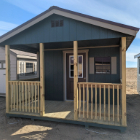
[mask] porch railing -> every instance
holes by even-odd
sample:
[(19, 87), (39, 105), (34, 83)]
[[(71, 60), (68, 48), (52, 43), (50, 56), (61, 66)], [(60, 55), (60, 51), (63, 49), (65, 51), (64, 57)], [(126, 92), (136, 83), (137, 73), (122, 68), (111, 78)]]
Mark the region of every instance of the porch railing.
[(9, 92), (10, 112), (20, 112), (29, 113), (33, 113), (37, 114), (40, 113), (40, 83), (39, 81), (10, 81), (8, 82), (9, 84)]
[(121, 120), (122, 116), (121, 109), (121, 94), (122, 84), (106, 83), (98, 83), (82, 82), (78, 82), (77, 102), (77, 116), (79, 120), (84, 120), (92, 122), (97, 121), (95, 122), (101, 121), (101, 123), (112, 123), (117, 125), (121, 125)]

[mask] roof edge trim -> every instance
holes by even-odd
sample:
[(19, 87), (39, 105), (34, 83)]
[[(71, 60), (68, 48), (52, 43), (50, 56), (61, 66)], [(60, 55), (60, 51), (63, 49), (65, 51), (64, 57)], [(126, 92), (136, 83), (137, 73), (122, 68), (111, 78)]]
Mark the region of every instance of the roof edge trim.
[(30, 27), (44, 19), (53, 14), (55, 14), (63, 16), (77, 20), (90, 24), (98, 26), (112, 30), (120, 32), (134, 36), (136, 36), (136, 35), (139, 30), (139, 28), (134, 27), (118, 23), (102, 19), (94, 17), (87, 15), (72, 11), (64, 9), (54, 6), (53, 6), (49, 8), (49, 9), (33, 18), (30, 20), (24, 23), (12, 30), (8, 32), (0, 37), (0, 43), (19, 33)]

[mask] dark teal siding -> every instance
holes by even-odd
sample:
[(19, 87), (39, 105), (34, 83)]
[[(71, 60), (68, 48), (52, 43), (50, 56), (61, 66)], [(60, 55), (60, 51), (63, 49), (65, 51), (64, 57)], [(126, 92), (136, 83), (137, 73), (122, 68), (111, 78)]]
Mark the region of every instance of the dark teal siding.
[[(117, 74), (89, 74), (89, 82), (93, 82), (110, 83), (120, 83), (120, 56), (119, 47), (113, 47), (111, 48), (101, 48), (89, 49), (89, 57), (117, 57)], [(113, 101), (113, 91), (114, 90), (110, 89), (110, 102), (112, 105)], [(102, 88), (101, 93), (101, 102), (104, 103), (103, 98), (104, 100), (104, 93)], [(106, 89), (106, 103), (108, 103), (108, 89)], [(117, 104), (117, 92), (115, 89), (115, 96), (114, 94), (115, 98), (115, 104)], [(97, 101), (99, 104), (99, 88), (97, 91)], [(93, 92), (94, 90), (93, 99), (95, 99), (95, 89), (94, 88)], [(88, 101), (91, 101), (91, 97), (90, 100)], [(90, 95), (90, 92), (89, 93)], [(119, 97), (120, 99), (120, 96)], [(95, 103), (95, 100), (94, 101)]]
[(44, 62), (45, 66), (45, 99), (48, 100), (57, 100), (62, 101), (63, 99), (63, 52), (61, 51), (45, 51), (45, 56), (44, 54), (45, 60)]
[[(63, 52), (61, 51), (45, 51), (45, 90), (45, 99), (50, 100), (63, 100), (64, 95), (63, 90)], [(94, 82), (113, 83), (119, 83), (120, 81), (120, 61), (119, 48), (117, 47), (113, 47), (115, 48), (99, 48), (89, 49), (89, 57), (95, 57), (99, 56), (104, 57), (106, 56), (115, 57), (113, 56), (117, 57), (117, 74), (89, 74), (89, 82)], [(110, 96), (110, 103), (112, 103), (112, 91), (111, 89)], [(107, 88), (106, 91), (106, 103), (108, 103), (108, 99)], [(115, 104), (117, 101), (117, 94), (115, 90)], [(102, 92), (102, 104), (103, 102), (103, 90)], [(99, 95), (99, 91), (98, 89), (98, 93)], [(94, 63), (93, 64), (94, 66)], [(95, 95), (95, 92), (94, 93)], [(95, 97), (94, 98), (95, 100)]]
[[(114, 38), (118, 38), (127, 35), (125, 35), (121, 33), (110, 30), (100, 27), (85, 23), (61, 16), (57, 15), (53, 15), (49, 17), (27, 29), (18, 34), (2, 43), (3, 44), (13, 45), (20, 44), (31, 44), (38, 43), (59, 42), (72, 41), (79, 40), (77, 41), (84, 40), (101, 39)], [(52, 28), (51, 25), (51, 20), (60, 20), (63, 19), (64, 21), (64, 26), (62, 27), (56, 27)]]

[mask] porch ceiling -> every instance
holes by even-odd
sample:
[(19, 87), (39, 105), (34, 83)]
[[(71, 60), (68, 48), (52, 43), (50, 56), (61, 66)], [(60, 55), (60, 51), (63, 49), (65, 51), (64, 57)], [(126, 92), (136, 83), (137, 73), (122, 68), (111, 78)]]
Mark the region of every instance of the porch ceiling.
[[(84, 47), (99, 46), (105, 46), (116, 45), (120, 45), (120, 38), (115, 38), (111, 39), (107, 39), (93, 40), (86, 40), (78, 41), (78, 47)], [(33, 44), (19, 45), (11, 45), (10, 48), (13, 49), (19, 50), (27, 52), (36, 53), (39, 51), (39, 43), (35, 43), (37, 44)], [(68, 48), (73, 48), (73, 42), (71, 41), (69, 42), (56, 42), (48, 43), (44, 43), (44, 49), (53, 49)]]
[[(86, 40), (78, 41), (78, 47), (84, 47), (99, 46), (105, 46), (116, 45), (120, 45), (120, 42), (121, 38), (113, 38), (111, 39), (106, 39), (90, 40)], [(36, 53), (39, 51), (39, 43), (35, 43), (37, 44), (33, 44), (19, 45), (11, 45), (10, 48), (13, 49), (19, 50), (27, 52)], [(58, 49), (63, 48), (61, 49), (66, 48), (73, 48), (73, 42), (71, 41), (67, 42), (58, 42), (44, 43), (44, 49)], [(128, 47), (131, 43), (132, 38), (128, 37), (127, 38), (127, 49)]]

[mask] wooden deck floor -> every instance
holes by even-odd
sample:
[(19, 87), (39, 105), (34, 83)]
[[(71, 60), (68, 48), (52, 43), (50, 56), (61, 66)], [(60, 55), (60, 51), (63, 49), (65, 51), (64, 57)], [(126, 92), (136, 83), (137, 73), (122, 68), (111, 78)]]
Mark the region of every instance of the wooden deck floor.
[[(54, 118), (58, 119), (73, 120), (74, 120), (74, 105), (72, 101), (68, 102), (60, 101), (48, 101), (48, 99), (45, 103), (45, 113), (44, 117)], [(93, 118), (92, 120), (90, 119), (86, 119), (86, 116), (83, 120), (83, 114), (81, 113), (79, 118), (79, 113), (78, 116), (78, 121), (94, 123), (97, 123), (109, 125), (121, 126), (121, 120), (120, 118), (118, 122), (117, 120), (117, 116), (116, 115), (114, 120), (113, 122), (112, 112), (113, 108), (111, 104), (110, 107), (110, 121), (108, 121), (107, 113), (106, 116), (106, 120), (104, 120), (104, 115), (102, 115), (101, 119), (100, 119), (99, 115), (97, 115), (97, 119)], [(106, 104), (106, 111), (109, 111), (107, 110), (108, 106)], [(102, 110), (102, 114), (103, 114), (103, 109)], [(99, 108), (99, 107), (100, 106), (96, 107)], [(121, 112), (121, 110), (118, 111)], [(90, 107), (89, 108), (90, 110)], [(116, 113), (116, 110), (115, 111)], [(90, 118), (90, 115), (89, 116)]]
[[(78, 109), (78, 120), (75, 120), (81, 122), (95, 123), (109, 125), (117, 126), (121, 126), (121, 107), (119, 107), (119, 120), (118, 122), (117, 110), (117, 106), (114, 106), (114, 121), (113, 120), (113, 107), (111, 104), (110, 107), (110, 115), (108, 115), (108, 106), (106, 103), (105, 116), (104, 115), (104, 106), (102, 103), (101, 108), (101, 117), (100, 115), (99, 104), (97, 104), (97, 113), (95, 118), (95, 105), (93, 105), (93, 114), (91, 114), (91, 105), (89, 102), (89, 110), (87, 113), (87, 109), (86, 104), (85, 102), (85, 112), (83, 117), (83, 107), (81, 103), (81, 110)], [(73, 101), (52, 101), (46, 100), (45, 103), (45, 115), (42, 117), (46, 117), (54, 119), (61, 119), (66, 120), (75, 121), (74, 118), (74, 105)], [(11, 112), (21, 114), (28, 115), (39, 116), (38, 110), (35, 112), (34, 106), (35, 108), (35, 102), (33, 102), (29, 105), (31, 106), (30, 112), (29, 112), (28, 108), (26, 112), (26, 106), (22, 106), (22, 109), (24, 108), (24, 112), (23, 110), (20, 111), (22, 112), (16, 110), (12, 110)], [(91, 115), (93, 115), (93, 117), (91, 120)], [(38, 102), (36, 102), (36, 105), (38, 105)], [(110, 120), (109, 118), (108, 116), (110, 116)], [(80, 114), (79, 112), (80, 110)], [(88, 115), (88, 119), (87, 117)]]
[(53, 118), (57, 118), (70, 120), (74, 120), (74, 110), (73, 112), (74, 107), (73, 102), (56, 101), (48, 101), (48, 99), (45, 103), (45, 114), (44, 116)]

